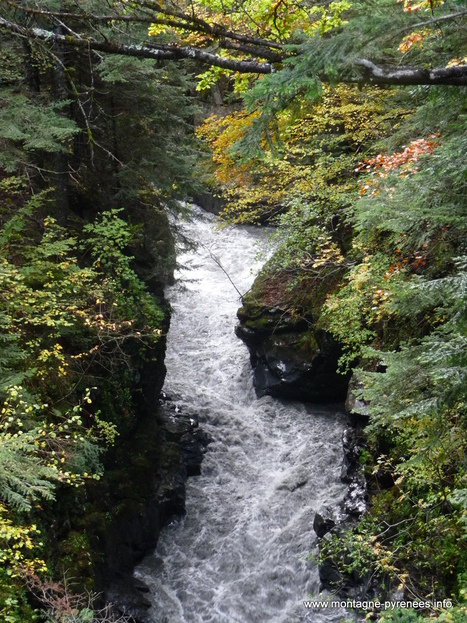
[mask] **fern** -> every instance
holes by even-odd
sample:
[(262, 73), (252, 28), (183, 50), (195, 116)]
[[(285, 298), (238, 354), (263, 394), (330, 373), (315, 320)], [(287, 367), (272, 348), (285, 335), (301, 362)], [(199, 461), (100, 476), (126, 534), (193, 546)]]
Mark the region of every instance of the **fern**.
[(17, 433), (13, 436), (0, 432), (0, 498), (3, 502), (20, 511), (29, 511), (33, 502), (36, 502), (42, 498), (50, 500), (54, 497), (54, 480), (57, 480), (57, 471), (41, 463), (38, 451), (41, 436), (36, 429), (22, 433)]

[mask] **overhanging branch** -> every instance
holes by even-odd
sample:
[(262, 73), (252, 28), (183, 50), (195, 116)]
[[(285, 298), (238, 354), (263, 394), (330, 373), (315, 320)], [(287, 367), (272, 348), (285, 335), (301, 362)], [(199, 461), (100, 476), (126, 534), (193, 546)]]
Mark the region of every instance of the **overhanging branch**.
[(282, 43), (276, 41), (254, 37), (230, 31), (218, 24), (212, 24), (194, 14), (190, 15), (171, 9), (167, 7), (162, 8), (159, 4), (157, 0), (134, 0), (137, 5), (148, 8), (158, 13), (163, 13), (191, 23), (198, 26), (199, 31), (217, 37), (221, 37), (230, 38), (245, 43), (254, 45), (265, 46), (281, 50), (283, 49)]
[[(260, 61), (256, 59), (242, 60), (222, 57), (208, 51), (188, 46), (170, 45), (131, 45), (81, 36), (65, 35), (36, 27), (28, 28), (0, 17), (0, 28), (4, 28), (25, 38), (34, 38), (54, 43), (54, 42), (88, 50), (94, 50), (110, 54), (129, 56), (159, 60), (176, 60), (186, 58), (191, 58), (206, 64), (242, 73), (265, 74), (273, 73), (273, 63)], [(357, 59), (355, 63), (362, 75), (360, 82), (382, 85), (425, 85), (429, 86), (440, 85), (467, 86), (467, 65), (429, 69), (413, 67), (381, 67), (367, 59)], [(259, 48), (250, 48), (249, 52), (259, 56), (266, 51)], [(274, 62), (279, 62), (284, 56), (271, 54), (266, 55)], [(246, 51), (242, 46), (238, 46), (237, 50)], [(234, 47), (231, 43), (228, 47)]]
[(19, 10), (31, 15), (47, 18), (58, 18), (62, 20), (81, 21), (88, 21), (97, 23), (128, 22), (158, 24), (178, 29), (202, 33), (217, 38), (231, 39), (252, 46), (260, 46), (261, 48), (283, 50), (283, 45), (279, 42), (246, 35), (229, 31), (221, 25), (209, 23), (203, 19), (166, 8), (162, 8), (159, 4), (144, 0), (137, 2), (139, 11), (143, 7), (165, 17), (159, 17), (152, 15), (135, 13), (122, 15), (117, 12), (113, 14), (104, 15), (85, 12), (80, 13), (74, 12), (53, 11), (40, 8), (27, 6), (13, 0), (5, 0), (7, 4), (14, 9)]
[(99, 41), (93, 38), (78, 37), (70, 35), (64, 35), (35, 27), (29, 29), (0, 17), (0, 28), (5, 28), (25, 38), (34, 38), (50, 42), (59, 43), (82, 49), (99, 51), (104, 53), (160, 60), (176, 60), (184, 58), (192, 58), (207, 64), (243, 73), (259, 73), (263, 74), (272, 73), (272, 64), (251, 60), (239, 60), (226, 58), (197, 48), (176, 46), (178, 45), (157, 46), (129, 45), (107, 41)]
[(425, 85), (429, 86), (442, 85), (462, 86), (467, 85), (467, 65), (430, 69), (411, 67), (380, 67), (376, 65), (371, 61), (367, 59), (359, 59), (354, 62), (361, 71), (363, 78), (363, 82), (372, 84), (385, 85)]
[(467, 11), (463, 10), (454, 13), (437, 16), (425, 21), (413, 23), (402, 29), (404, 31), (408, 30), (412, 30), (423, 27), (447, 21), (456, 20), (463, 17), (467, 15)]
[(229, 49), (255, 56), (259, 58), (267, 59), (269, 62), (276, 63), (281, 63), (284, 59), (285, 55), (284, 53), (280, 54), (269, 49), (238, 43), (234, 41), (225, 40), (221, 39), (220, 43), (220, 47), (224, 49)]

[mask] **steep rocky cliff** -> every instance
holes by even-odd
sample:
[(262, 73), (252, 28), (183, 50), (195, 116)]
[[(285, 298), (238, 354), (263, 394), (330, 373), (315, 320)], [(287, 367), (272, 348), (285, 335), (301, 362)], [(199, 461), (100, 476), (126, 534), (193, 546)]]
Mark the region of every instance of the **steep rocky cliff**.
[(294, 313), (286, 306), (266, 304), (260, 288), (257, 284), (243, 299), (243, 305), (237, 313), (240, 322), (236, 329), (236, 333), (248, 346), (254, 373), (254, 384), (258, 396), (264, 395), (315, 402), (337, 402), (345, 399), (349, 376), (338, 373), (338, 360), (341, 353), (340, 347), (330, 334), (319, 326), (314, 315), (308, 312)]
[(209, 439), (198, 427), (196, 414), (179, 413), (161, 391), (166, 371), (164, 362), (170, 311), (163, 294), (164, 286), (172, 282), (175, 259), (174, 243), (165, 210), (154, 206), (140, 207), (135, 220), (140, 222), (131, 250), (135, 270), (165, 313), (163, 332), (149, 356), (136, 337), (130, 346), (131, 358), (127, 359), (123, 370), (116, 368), (112, 378), (103, 378), (101, 386), (92, 391), (93, 404), (97, 410), (111, 415), (117, 431), (114, 444), (101, 454), (103, 473), (99, 481), (92, 480), (84, 488), (59, 490), (56, 501), (46, 510), (46, 528), (49, 553), (49, 568), (54, 569), (56, 578), (68, 577), (75, 592), (89, 591), (101, 593), (101, 599), (110, 599), (121, 604), (121, 609), (129, 612), (132, 608), (138, 617), (144, 606), (144, 596), (135, 586), (131, 576), (134, 567), (148, 551), (155, 548), (161, 528), (174, 516), (185, 513), (185, 481), (188, 476), (199, 474), (201, 461)]

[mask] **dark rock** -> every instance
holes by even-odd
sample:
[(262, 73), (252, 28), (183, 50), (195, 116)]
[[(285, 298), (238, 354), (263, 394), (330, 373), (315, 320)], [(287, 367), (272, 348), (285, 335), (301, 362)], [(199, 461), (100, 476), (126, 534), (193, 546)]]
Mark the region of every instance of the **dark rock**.
[[(321, 561), (318, 568), (320, 581), (320, 591), (324, 589), (335, 591), (337, 587), (342, 587), (343, 577), (339, 571), (333, 559), (330, 557)], [(325, 540), (332, 535), (329, 532), (322, 536)]]
[(239, 322), (235, 332), (248, 346), (254, 373), (254, 384), (258, 396), (269, 395), (282, 398), (314, 402), (338, 402), (345, 400), (349, 375), (338, 374), (338, 361), (342, 354), (342, 347), (320, 323), (322, 308), (328, 296), (339, 283), (339, 272), (303, 287), (288, 281), (287, 275), (269, 274), (265, 271), (258, 276), (252, 288), (242, 299), (243, 306), (237, 311)]
[(135, 230), (135, 235), (130, 245), (130, 251), (133, 258), (132, 264), (139, 277), (146, 283), (150, 292), (162, 298), (165, 285), (173, 283), (176, 261), (175, 244), (166, 209), (163, 205), (155, 205), (150, 201), (146, 202), (139, 202), (131, 208), (132, 223), (143, 225)]
[(364, 473), (364, 469), (360, 459), (366, 443), (361, 429), (354, 427), (345, 430), (343, 436), (343, 463), (341, 471), (341, 478), (342, 482), (348, 483), (349, 487), (345, 497), (343, 509), (346, 514), (354, 516), (359, 516), (363, 514), (367, 507), (368, 496), (367, 483)]
[(212, 442), (211, 436), (207, 433), (199, 430), (184, 434), (180, 439), (180, 444), (183, 462), (187, 470), (187, 476), (193, 476), (201, 474), (201, 464), (208, 444)]
[(342, 576), (333, 564), (332, 560), (325, 560), (319, 567), (319, 574), (321, 585), (319, 590), (326, 589), (331, 590), (335, 590), (336, 585), (340, 585), (342, 580)]
[(167, 396), (166, 392), (161, 390), (159, 394), (158, 401), (159, 399), (159, 404), (163, 404), (167, 402), (172, 400), (172, 399), (168, 394)]
[(361, 454), (365, 447), (366, 443), (362, 432), (356, 428), (346, 428), (343, 434), (343, 462), (341, 470), (341, 481), (347, 483), (351, 483), (358, 475), (362, 473), (362, 465), (360, 461)]
[(117, 619), (122, 616), (131, 617), (132, 623), (152, 623), (152, 618), (148, 617), (147, 613), (152, 604), (144, 595), (150, 592), (149, 587), (139, 580), (126, 576), (122, 578), (115, 578), (112, 585), (111, 589), (108, 590), (106, 595), (108, 602), (112, 604), (112, 612)]
[(236, 312), (240, 322), (236, 329), (236, 334), (248, 344), (249, 337), (251, 344), (259, 344), (266, 337), (273, 335), (278, 335), (291, 332), (295, 333), (306, 332), (309, 326), (309, 322), (305, 318), (297, 316), (292, 316), (280, 308), (276, 307), (255, 306), (245, 305)]
[(221, 197), (208, 192), (197, 194), (194, 198), (194, 203), (201, 207), (206, 211), (217, 215), (221, 212), (225, 205), (225, 200)]
[(311, 325), (307, 319), (292, 316), (280, 308), (254, 308), (246, 305), (237, 312), (240, 322), (236, 329), (236, 333), (246, 344), (250, 351), (250, 358), (254, 372), (254, 386), (258, 396), (270, 395), (276, 397), (315, 402), (336, 402), (344, 399), (347, 391), (348, 376), (337, 373), (338, 361), (341, 350), (330, 334)]
[(336, 525), (334, 520), (330, 518), (324, 518), (320, 513), (316, 513), (314, 519), (313, 524), (313, 528), (318, 537), (321, 538), (331, 530)]
[(240, 324), (236, 326), (235, 331), (236, 335), (241, 339), (249, 346), (253, 346), (260, 342), (259, 336), (258, 336), (257, 332), (253, 329)]
[(193, 414), (178, 413), (173, 403), (169, 402), (160, 407), (156, 418), (142, 422), (135, 437), (128, 445), (126, 459), (122, 462), (125, 467), (125, 476), (128, 486), (120, 489), (123, 495), (120, 499), (114, 486), (111, 492), (112, 506), (121, 508), (102, 536), (99, 547), (105, 549), (104, 561), (99, 567), (100, 589), (104, 589), (106, 599), (114, 601), (117, 594), (120, 609), (141, 623), (146, 623), (146, 618), (142, 615), (146, 601), (143, 594), (148, 589), (141, 583), (137, 584), (131, 575), (134, 566), (150, 551), (155, 549), (161, 528), (174, 517), (185, 514), (185, 481), (188, 476), (198, 474), (207, 446), (212, 440), (210, 436), (199, 428), (197, 417)]
[(149, 587), (142, 581), (132, 577), (130, 581), (127, 577), (114, 579), (112, 590), (108, 592), (109, 596), (113, 599), (111, 603), (115, 604), (122, 601), (123, 597), (127, 608), (127, 613), (131, 609), (139, 609), (148, 610), (151, 606), (151, 601), (144, 595), (150, 593)]
[[(327, 509), (315, 515), (313, 527), (319, 538), (329, 539), (334, 535), (345, 536), (345, 532), (355, 526), (359, 517), (366, 511), (368, 502), (368, 488), (363, 466), (360, 460), (366, 443), (363, 431), (359, 425), (345, 430), (343, 436), (343, 462), (341, 474), (341, 480), (349, 485), (340, 509), (336, 511), (334, 516), (330, 516)], [(346, 559), (346, 552), (335, 552), (320, 564), (319, 571), (321, 583), (321, 589), (337, 590), (338, 594), (343, 598), (362, 600), (374, 598), (379, 587), (371, 574), (361, 576), (357, 572), (341, 574), (338, 567), (351, 561)]]
[(361, 399), (357, 398), (356, 393), (358, 390), (362, 389), (362, 383), (357, 380), (357, 379), (354, 373), (349, 380), (348, 390), (345, 402), (345, 407), (348, 413), (353, 415), (355, 423), (365, 425), (368, 423), (369, 415), (369, 406), (367, 402)]
[(368, 499), (367, 485), (365, 477), (361, 476), (358, 478), (354, 479), (351, 483), (344, 499), (344, 513), (358, 517), (362, 515), (366, 511)]
[(144, 596), (145, 587), (135, 583), (131, 576), (134, 567), (149, 552), (155, 549), (160, 531), (172, 518), (185, 513), (185, 484), (187, 476), (199, 474), (201, 461), (212, 438), (199, 428), (196, 416), (176, 413), (173, 403), (168, 402), (152, 414), (146, 413), (115, 447), (109, 450), (104, 458), (105, 470), (101, 481), (92, 481), (82, 488), (74, 490), (65, 490), (54, 505), (52, 517), (59, 517), (60, 521), (51, 521), (48, 537), (57, 553), (55, 567), (59, 573), (68, 572), (77, 584), (77, 590), (89, 590), (102, 594), (102, 600), (115, 602), (115, 583), (126, 596), (120, 596), (119, 603), (125, 604), (139, 602), (137, 620), (143, 623), (141, 612), (148, 604)]

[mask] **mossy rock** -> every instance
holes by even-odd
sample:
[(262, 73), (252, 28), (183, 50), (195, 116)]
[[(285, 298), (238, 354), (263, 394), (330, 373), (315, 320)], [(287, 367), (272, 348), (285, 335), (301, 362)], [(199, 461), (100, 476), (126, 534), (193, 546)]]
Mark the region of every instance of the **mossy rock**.
[(268, 273), (268, 264), (255, 281), (251, 290), (243, 297), (242, 306), (237, 313), (240, 322), (235, 332), (248, 346), (254, 373), (254, 383), (257, 394), (317, 402), (341, 402), (346, 397), (348, 377), (338, 373), (338, 360), (342, 353), (340, 346), (320, 322), (322, 308), (328, 296), (337, 288), (342, 276), (340, 270), (322, 279), (304, 277), (298, 282), (293, 282), (290, 275), (285, 273)]
[(320, 352), (320, 348), (314, 332), (312, 331), (303, 332), (294, 332), (275, 334), (269, 336), (263, 343), (264, 350), (271, 359), (283, 359), (300, 364), (306, 364), (313, 360)]
[(317, 402), (337, 402), (345, 399), (348, 379), (338, 373), (338, 360), (341, 354), (341, 349), (332, 336), (314, 323), (311, 316), (300, 315), (278, 307), (269, 308), (258, 302), (254, 295), (249, 295), (243, 306), (238, 312), (240, 323), (236, 329), (236, 333), (248, 346), (253, 367), (255, 388), (259, 396), (266, 395)]

